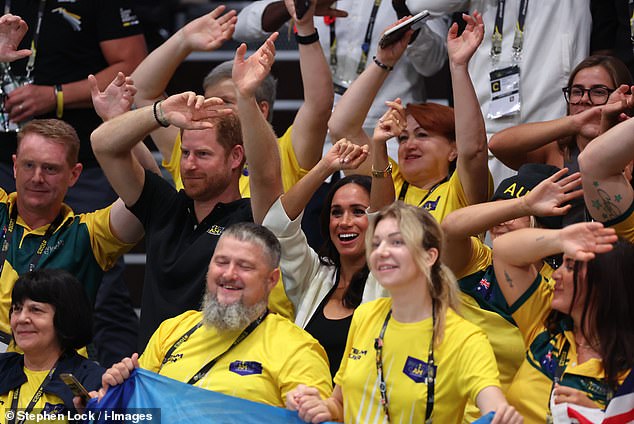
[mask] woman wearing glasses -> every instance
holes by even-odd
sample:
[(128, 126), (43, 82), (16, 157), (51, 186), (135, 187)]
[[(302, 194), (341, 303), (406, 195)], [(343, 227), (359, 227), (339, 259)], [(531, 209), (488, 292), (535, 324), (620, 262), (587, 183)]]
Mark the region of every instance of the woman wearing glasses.
[(494, 423), (522, 423), (522, 418), (507, 402), (499, 386), (495, 357), (483, 331), (456, 314), (459, 301), (456, 283), (452, 274), (440, 260), (442, 249), (442, 232), (438, 223), (426, 210), (397, 202), (380, 211), (367, 231), (366, 252), (371, 272), (391, 296), (360, 305), (354, 312), (343, 360), (335, 379), (336, 386), (330, 398), (322, 400), (314, 388), (299, 386), (287, 399), (288, 406), (297, 408), (301, 418), (312, 423), (341, 419), (347, 423), (370, 422), (404, 422), (457, 424), (462, 422), (466, 403), (470, 399), (476, 402), (482, 414), (495, 411)]
[[(627, 106), (632, 78), (624, 64), (617, 58), (606, 56), (590, 56), (580, 63), (570, 75), (568, 86), (562, 89), (564, 97), (568, 103), (567, 116), (551, 121), (524, 124), (509, 128), (494, 135), (489, 142), (489, 148), (503, 163), (512, 168), (517, 169), (524, 163), (545, 163), (568, 168), (571, 173), (579, 171), (577, 157), (594, 138), (619, 121), (620, 116)], [(572, 202), (573, 208), (564, 218), (564, 225), (591, 220), (581, 200)]]
[[(524, 163), (546, 163), (560, 167), (567, 166), (572, 173), (578, 170), (576, 158), (589, 142), (599, 134), (602, 110), (606, 121), (613, 121), (621, 111), (617, 107), (625, 97), (633, 83), (632, 77), (624, 64), (618, 58), (607, 56), (590, 56), (581, 62), (571, 73), (567, 87), (562, 89), (567, 103), (567, 116), (551, 121), (524, 124), (506, 129), (494, 135), (489, 142), (489, 148), (504, 164), (516, 170)], [(607, 104), (612, 104), (610, 108), (596, 108)]]

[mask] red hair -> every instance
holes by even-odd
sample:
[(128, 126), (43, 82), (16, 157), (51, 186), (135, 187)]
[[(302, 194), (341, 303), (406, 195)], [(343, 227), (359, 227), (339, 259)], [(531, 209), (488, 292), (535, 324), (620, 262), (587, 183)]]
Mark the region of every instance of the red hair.
[(452, 142), (456, 141), (454, 110), (450, 107), (433, 103), (426, 103), (422, 104), (408, 104), (406, 107), (406, 112), (413, 117), (422, 128), (429, 132), (440, 135), (448, 139)]

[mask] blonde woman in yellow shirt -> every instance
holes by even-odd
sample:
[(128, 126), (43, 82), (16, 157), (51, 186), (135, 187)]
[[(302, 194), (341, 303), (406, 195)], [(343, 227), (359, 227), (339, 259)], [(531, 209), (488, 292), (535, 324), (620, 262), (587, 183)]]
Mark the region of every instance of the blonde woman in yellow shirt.
[(439, 225), (429, 213), (419, 208), (398, 202), (379, 212), (367, 232), (366, 249), (370, 269), (380, 283), (390, 293), (390, 298), (381, 298), (358, 307), (354, 314), (341, 366), (335, 378), (336, 385), (331, 398), (322, 400), (314, 388), (300, 386), (287, 397), (287, 406), (298, 410), (301, 418), (310, 422), (342, 420), (347, 423), (360, 422), (416, 422), (461, 423), (468, 398), (474, 400), (483, 415), (495, 410), (494, 423), (522, 423), (522, 418), (506, 401), (500, 387), (494, 354), (484, 334), (479, 328), (460, 317), (456, 311), (459, 301), (455, 279), (439, 258), (442, 250), (442, 233)]

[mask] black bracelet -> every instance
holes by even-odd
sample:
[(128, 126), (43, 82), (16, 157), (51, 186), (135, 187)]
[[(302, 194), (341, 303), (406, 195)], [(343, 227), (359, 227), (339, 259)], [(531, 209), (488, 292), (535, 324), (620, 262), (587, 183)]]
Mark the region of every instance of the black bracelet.
[(163, 116), (159, 117), (159, 114), (157, 110), (162, 100), (158, 100), (160, 101), (156, 101), (153, 105), (153, 114), (156, 121), (160, 126), (165, 127), (165, 128), (170, 126), (169, 122), (167, 122)]
[(295, 38), (297, 43), (300, 44), (307, 45), (312, 44), (318, 41), (319, 41), (319, 35), (317, 29), (314, 30), (316, 31), (312, 34), (307, 36), (302, 36), (297, 33), (295, 33)]
[(373, 60), (376, 65), (385, 70), (389, 72), (393, 70), (395, 68), (392, 66), (390, 66), (383, 63), (378, 60), (376, 56), (373, 56)]

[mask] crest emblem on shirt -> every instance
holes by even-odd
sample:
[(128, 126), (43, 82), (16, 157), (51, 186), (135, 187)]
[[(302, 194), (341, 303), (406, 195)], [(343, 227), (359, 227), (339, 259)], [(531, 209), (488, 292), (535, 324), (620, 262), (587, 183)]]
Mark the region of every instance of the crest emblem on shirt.
[(120, 16), (123, 27), (128, 27), (138, 25), (139, 23), (138, 17), (133, 13), (131, 9), (127, 9), (119, 8)]
[(242, 376), (258, 374), (262, 374), (263, 367), (261, 363), (254, 361), (235, 361), (230, 364), (229, 369), (230, 371)]
[(54, 415), (62, 414), (65, 412), (66, 408), (64, 404), (63, 403), (59, 404), (52, 404), (48, 402), (46, 402), (42, 412), (47, 414)]
[(440, 196), (439, 196), (434, 200), (428, 200), (420, 207), (428, 211), (432, 211), (436, 210), (440, 200)]
[(207, 231), (207, 233), (213, 235), (220, 236), (224, 230), (224, 227), (223, 227), (216, 225), (212, 225)]
[[(405, 365), (402, 372), (415, 382), (420, 383), (425, 382), (429, 374), (429, 370), (430, 368), (428, 364), (421, 360), (410, 356), (408, 356)], [(435, 367), (433, 364), (432, 366), (435, 372)], [(436, 374), (434, 372), (432, 375)]]

